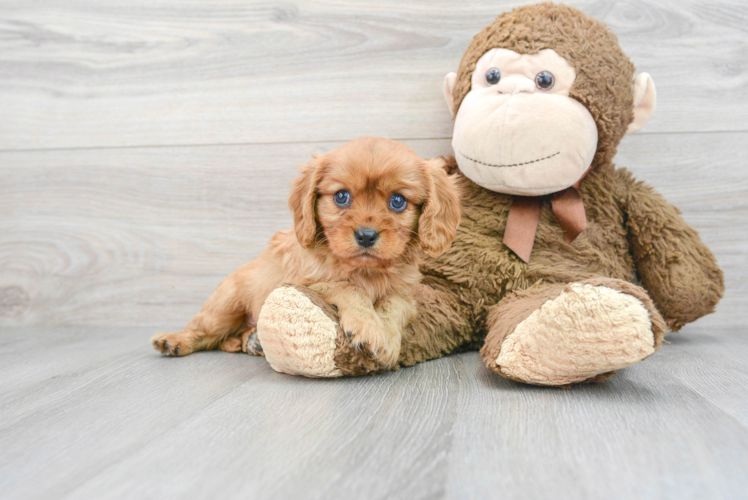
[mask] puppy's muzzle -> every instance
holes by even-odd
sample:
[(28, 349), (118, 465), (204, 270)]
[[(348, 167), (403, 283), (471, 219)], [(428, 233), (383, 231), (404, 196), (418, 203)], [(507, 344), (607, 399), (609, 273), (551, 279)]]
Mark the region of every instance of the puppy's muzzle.
[(375, 244), (379, 237), (379, 232), (373, 229), (369, 228), (359, 228), (354, 232), (354, 236), (358, 245), (364, 248), (369, 248)]

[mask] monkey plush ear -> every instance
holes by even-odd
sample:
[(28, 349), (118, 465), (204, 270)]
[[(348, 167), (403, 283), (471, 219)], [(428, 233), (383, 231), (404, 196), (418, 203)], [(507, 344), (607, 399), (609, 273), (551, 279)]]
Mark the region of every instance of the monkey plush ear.
[(634, 81), (634, 118), (627, 130), (626, 134), (631, 134), (637, 132), (643, 128), (649, 120), (654, 112), (656, 105), (656, 91), (654, 83), (650, 75), (646, 73), (641, 73)]
[(453, 91), (456, 81), (457, 76), (455, 72), (451, 72), (446, 75), (443, 86), (443, 90), (445, 101), (450, 112), (453, 118), (455, 117), (454, 101), (453, 96)]

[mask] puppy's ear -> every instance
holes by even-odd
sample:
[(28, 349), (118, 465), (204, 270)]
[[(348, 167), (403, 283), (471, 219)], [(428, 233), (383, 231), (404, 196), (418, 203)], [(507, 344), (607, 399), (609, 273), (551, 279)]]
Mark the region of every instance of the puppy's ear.
[(427, 254), (436, 258), (449, 248), (455, 236), (460, 219), (460, 199), (455, 177), (447, 175), (444, 159), (436, 158), (423, 163), (428, 187), (428, 197), (423, 206), (421, 215), (419, 220), (418, 233), (422, 250)]
[(316, 208), (317, 192), (317, 186), (323, 176), (326, 165), (324, 156), (316, 156), (314, 160), (300, 168), (301, 175), (294, 180), (289, 198), (289, 205), (294, 217), (294, 228), (297, 239), (303, 248), (311, 248), (314, 244), (317, 232)]

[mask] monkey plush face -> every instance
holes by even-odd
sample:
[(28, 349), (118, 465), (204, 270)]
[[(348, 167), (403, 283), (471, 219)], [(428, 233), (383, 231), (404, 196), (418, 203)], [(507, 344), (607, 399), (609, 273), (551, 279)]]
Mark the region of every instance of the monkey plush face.
[(580, 179), (592, 163), (597, 147), (597, 129), (594, 119), (584, 106), (569, 96), (576, 74), (575, 69), (552, 49), (544, 49), (535, 54), (520, 54), (507, 49), (491, 49), (479, 59), (471, 78), (471, 90), (464, 98), (456, 116), (452, 145), (462, 173), (478, 184), (491, 190), (514, 195), (545, 195), (565, 189)]
[(632, 133), (642, 128), (654, 111), (656, 94), (652, 79), (645, 73), (633, 80), (634, 67), (622, 51), (614, 34), (602, 23), (578, 10), (564, 5), (542, 3), (518, 8), (502, 15), (475, 36), (463, 57), (458, 73), (448, 73), (444, 85), (445, 99), (455, 119), (453, 146), (456, 159), (462, 173), (476, 183), (492, 191), (521, 196), (540, 196), (561, 191), (577, 184), (589, 170), (611, 162), (618, 144), (625, 133)]

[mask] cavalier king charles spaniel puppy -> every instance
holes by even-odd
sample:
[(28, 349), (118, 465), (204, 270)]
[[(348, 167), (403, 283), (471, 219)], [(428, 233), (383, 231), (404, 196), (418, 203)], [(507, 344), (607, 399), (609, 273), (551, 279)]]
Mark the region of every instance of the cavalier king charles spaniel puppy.
[(400, 350), (402, 331), (417, 313), (411, 291), (420, 280), (419, 263), (420, 255), (438, 256), (448, 248), (454, 238), (460, 218), (459, 196), (455, 181), (445, 170), (443, 159), (423, 160), (407, 147), (397, 142), (379, 138), (360, 138), (324, 155), (315, 155), (314, 160), (301, 168), (301, 175), (294, 181), (289, 200), (294, 219), (294, 230), (278, 232), (257, 259), (245, 265), (225, 279), (184, 330), (178, 333), (159, 333), (151, 339), (155, 348), (166, 355), (181, 356), (200, 350), (220, 348), (229, 351), (242, 351), (262, 355), (255, 333), (261, 307), (272, 290), (282, 284), (305, 286), (315, 291), (337, 308), (340, 326), (350, 335), (353, 345), (367, 348), (387, 367), (396, 367)]

